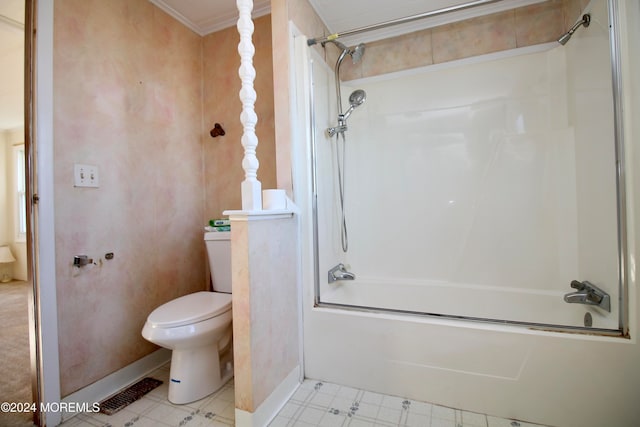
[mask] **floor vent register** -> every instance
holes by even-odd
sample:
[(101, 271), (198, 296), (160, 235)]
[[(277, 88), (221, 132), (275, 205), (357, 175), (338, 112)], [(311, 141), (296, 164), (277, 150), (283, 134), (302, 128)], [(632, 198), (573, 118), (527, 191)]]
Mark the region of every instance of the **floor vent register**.
[(150, 377), (146, 377), (134, 384), (100, 403), (100, 412), (107, 415), (111, 415), (116, 413), (125, 407), (139, 399), (163, 383), (162, 381)]

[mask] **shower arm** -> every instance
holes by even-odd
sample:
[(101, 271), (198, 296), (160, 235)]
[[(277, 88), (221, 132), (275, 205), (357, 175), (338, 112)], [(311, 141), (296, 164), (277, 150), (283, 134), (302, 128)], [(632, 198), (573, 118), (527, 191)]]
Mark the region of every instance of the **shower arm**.
[(337, 61), (334, 69), (335, 79), (336, 92), (337, 108), (338, 117), (340, 118), (343, 112), (342, 107), (341, 99), (340, 82), (340, 66), (345, 57), (348, 53), (348, 49), (343, 49)]
[(318, 43), (325, 44), (323, 43), (334, 41), (341, 37), (351, 36), (365, 32), (386, 28), (392, 26), (408, 23), (418, 20), (467, 9), (504, 1), (505, 0), (477, 0), (466, 3), (443, 8), (427, 12), (396, 19), (376, 24), (366, 26), (355, 29), (333, 34), (326, 36), (309, 39), (307, 41), (308, 47)]
[(585, 28), (589, 27), (591, 19), (591, 15), (589, 14), (584, 14), (581, 19), (572, 26), (568, 32), (568, 33), (572, 35), (580, 26), (584, 26)]

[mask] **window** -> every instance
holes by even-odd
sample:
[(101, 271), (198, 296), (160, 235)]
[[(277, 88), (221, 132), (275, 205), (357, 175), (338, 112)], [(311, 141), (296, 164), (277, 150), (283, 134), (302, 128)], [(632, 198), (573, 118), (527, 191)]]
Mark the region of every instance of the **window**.
[(25, 153), (24, 144), (14, 146), (14, 162), (16, 175), (15, 176), (16, 202), (16, 219), (15, 223), (16, 231), (16, 241), (26, 241), (26, 223), (27, 219), (26, 214), (26, 180), (25, 157)]

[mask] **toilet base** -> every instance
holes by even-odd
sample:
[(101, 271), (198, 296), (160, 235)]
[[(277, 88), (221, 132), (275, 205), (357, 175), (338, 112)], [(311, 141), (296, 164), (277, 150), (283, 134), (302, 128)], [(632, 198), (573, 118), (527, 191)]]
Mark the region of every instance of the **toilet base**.
[(171, 358), (168, 400), (175, 404), (186, 404), (203, 398), (218, 390), (233, 376), (232, 364), (227, 362), (221, 367), (217, 343), (211, 345), (189, 349), (174, 349)]

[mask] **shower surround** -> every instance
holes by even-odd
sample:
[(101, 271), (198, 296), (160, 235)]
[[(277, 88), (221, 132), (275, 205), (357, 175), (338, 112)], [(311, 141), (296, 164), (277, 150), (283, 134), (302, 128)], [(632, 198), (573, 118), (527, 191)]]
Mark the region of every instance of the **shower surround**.
[[(633, 362), (640, 354), (636, 339), (583, 336), (480, 323), (362, 311), (346, 311), (339, 307), (314, 307), (314, 270), (311, 177), (307, 159), (311, 154), (305, 134), (309, 128), (302, 128), (293, 133), (299, 137), (292, 148), (295, 161), (294, 176), (296, 201), (303, 207), (303, 284), (305, 291), (304, 324), (305, 376), (371, 390), (416, 398), (448, 406), (553, 425), (605, 425), (613, 420), (621, 426), (632, 426), (639, 422), (633, 396), (640, 383), (640, 372)], [(365, 241), (359, 249), (375, 253), (377, 247), (387, 248), (391, 257), (404, 253), (395, 244), (406, 240), (413, 246), (405, 251), (406, 259), (393, 258), (411, 271), (425, 269), (427, 264), (444, 271), (452, 265), (434, 265), (431, 257), (416, 259), (423, 238), (410, 239), (430, 224), (428, 217), (437, 213), (428, 211), (425, 219), (406, 221), (413, 209), (399, 202), (405, 184), (397, 183), (393, 174), (389, 181), (382, 179), (386, 173), (408, 174), (420, 169), (428, 176), (437, 166), (437, 157), (427, 159), (428, 167), (419, 161), (422, 152), (411, 138), (394, 138), (395, 127), (404, 120), (409, 129), (419, 130), (419, 117), (398, 115), (392, 120), (366, 118), (375, 109), (385, 109), (384, 102), (374, 105), (372, 93), (394, 104), (384, 77), (366, 79), (356, 72), (355, 79), (344, 83), (346, 93), (355, 88), (367, 90), (368, 100), (350, 120), (346, 143), (363, 146), (350, 157), (351, 179), (350, 205), (347, 209), (353, 233), (367, 234), (377, 242)], [(314, 37), (322, 32), (309, 33), (297, 26), (290, 33), (295, 45), (293, 61), (298, 84), (296, 102), (292, 106), (302, 127), (310, 125), (309, 105), (313, 104), (317, 143), (320, 150), (332, 150), (331, 144), (322, 134), (335, 120), (332, 76), (333, 60), (327, 60), (308, 47), (304, 35)], [(443, 65), (432, 68), (431, 72), (398, 75), (407, 103), (431, 102), (428, 95), (418, 96), (419, 78), (437, 82), (440, 75), (460, 73), (459, 80), (473, 81), (481, 64), (478, 60), (447, 68)], [(336, 206), (323, 206), (320, 192), (318, 198), (319, 218), (331, 218), (333, 229), (320, 229), (319, 233), (326, 243), (320, 247), (320, 279), (326, 284), (326, 264), (333, 253), (339, 253), (339, 233)], [(377, 295), (365, 272), (390, 268), (385, 259), (376, 259), (363, 266), (360, 277), (355, 267), (356, 279), (364, 278), (361, 288), (353, 289), (350, 281), (333, 288), (342, 303), (354, 303)], [(542, 140), (540, 160), (572, 164), (565, 149), (583, 142), (583, 136), (558, 126), (554, 138)], [(638, 48), (633, 24), (640, 12), (630, 1), (619, 15), (630, 47), (624, 52), (625, 76), (632, 76), (639, 65), (633, 54)], [(570, 114), (552, 118), (557, 124), (574, 119), (590, 108), (589, 97), (604, 99), (597, 93), (607, 88), (596, 87), (581, 94), (576, 103), (569, 103)], [(615, 254), (616, 227), (607, 224), (602, 260), (606, 264), (603, 273), (616, 275)], [(452, 107), (447, 115), (429, 122), (439, 130), (451, 130), (450, 136), (455, 137), (456, 124), (466, 115)], [(611, 210), (615, 211), (615, 183), (610, 176), (601, 190), (607, 204), (606, 220), (611, 221)], [(625, 147), (630, 158), (625, 175), (638, 185), (634, 170), (640, 163), (628, 141)], [(580, 118), (591, 121), (597, 135), (606, 134), (609, 150), (613, 136), (609, 125), (601, 126), (595, 115)], [(395, 149), (407, 149), (410, 153), (408, 171), (391, 168), (399, 155)], [(559, 210), (571, 205), (571, 200), (562, 200), (564, 190), (571, 190), (571, 182), (564, 177), (557, 203), (546, 201)], [(381, 213), (368, 211), (365, 200), (376, 198), (378, 186), (391, 189), (375, 207)], [(638, 111), (640, 99), (636, 90), (623, 94), (631, 111)], [(539, 43), (554, 40), (571, 26), (582, 10), (578, 7), (559, 32)], [(541, 123), (526, 121), (514, 120), (514, 136), (522, 136), (517, 129), (532, 129)], [(387, 290), (382, 297), (385, 304), (398, 299), (414, 303), (415, 293), (403, 298)], [(599, 405), (587, 405), (572, 397), (586, 389)], [(319, 165), (319, 190), (327, 176), (335, 176), (331, 165)], [(493, 58), (494, 74), (500, 75), (510, 58)], [(602, 363), (616, 367), (584, 375), (584, 365), (598, 366)], [(585, 89), (583, 75), (578, 72), (579, 80), (568, 79), (571, 89)], [(635, 189), (627, 194), (630, 210), (638, 207), (638, 195)], [(350, 246), (348, 257), (352, 257), (354, 268), (357, 261), (364, 262), (364, 257)], [(430, 86), (433, 96), (446, 102), (448, 98), (441, 88)], [(561, 95), (552, 79), (548, 81), (551, 99)], [(531, 158), (532, 151), (525, 150), (502, 154), (516, 155), (522, 159)], [(444, 171), (450, 175), (450, 181), (440, 179), (442, 186), (455, 186), (454, 171)], [(574, 260), (560, 260), (558, 269), (575, 268)], [(441, 149), (429, 153), (440, 156), (455, 155), (455, 150)], [(601, 68), (590, 65), (581, 70), (598, 73), (608, 65), (604, 60)], [(553, 57), (556, 53), (526, 50), (527, 54)], [(566, 47), (580, 51), (582, 44), (575, 38)], [(372, 162), (357, 163), (365, 153), (375, 156)], [(600, 19), (599, 31), (608, 32), (607, 19)], [(421, 191), (412, 188), (417, 200), (410, 198), (409, 203), (419, 203)], [(537, 94), (544, 82), (537, 81), (530, 89)], [(358, 142), (356, 135), (359, 131), (372, 138)], [(588, 257), (577, 264), (598, 266)], [(634, 231), (638, 225), (634, 215), (628, 213)], [(491, 33), (496, 37), (516, 37), (510, 33)], [(363, 69), (374, 45), (368, 44)], [(551, 232), (549, 236), (571, 245), (572, 238), (565, 241)], [(532, 98), (529, 107), (545, 109)], [(313, 100), (310, 91), (309, 74), (313, 74)], [(365, 185), (364, 181), (381, 177), (375, 184)], [(564, 172), (554, 166), (550, 171), (564, 176)], [(386, 111), (391, 119), (397, 103)], [(637, 304), (637, 294), (632, 294), (631, 307)], [(552, 182), (533, 182), (541, 188)], [(507, 186), (511, 183), (495, 180), (495, 184)], [(338, 190), (326, 190), (335, 199)], [(567, 52), (566, 62), (577, 59)], [(633, 314), (631, 325), (637, 327), (637, 318)], [(637, 131), (637, 124), (630, 124), (629, 130)], [(568, 233), (561, 224), (557, 232)], [(474, 48), (461, 43), (461, 50)], [(630, 236), (637, 245), (638, 235), (634, 234)], [(476, 89), (481, 92), (485, 86), (481, 82)], [(443, 234), (444, 230), (432, 229), (433, 233)], [(526, 144), (517, 144), (513, 148), (525, 148)], [(429, 300), (427, 304), (438, 305), (438, 301)], [(372, 218), (379, 220), (374, 224), (366, 221)], [(380, 223), (381, 215), (390, 222)], [(521, 71), (536, 73), (535, 68)], [(569, 304), (559, 303), (571, 311)], [(481, 257), (491, 256), (475, 251)], [(605, 158), (612, 159), (611, 150)], [(490, 267), (485, 273), (494, 274)], [(510, 109), (503, 109), (506, 117)]]
[[(611, 314), (576, 304), (568, 305), (562, 300), (572, 280), (586, 278), (601, 285), (614, 299), (618, 294), (615, 156), (609, 67), (603, 60), (591, 65), (590, 78), (581, 77), (583, 51), (606, 58), (608, 45), (596, 42), (604, 55), (597, 55), (596, 45), (586, 42), (573, 53), (555, 44), (541, 46), (548, 50), (501, 58), (486, 57), (474, 63), (464, 62), (382, 78), (351, 81), (344, 92), (364, 88), (370, 98), (349, 120), (345, 171), (347, 220), (350, 244), (348, 253), (341, 252), (336, 187), (335, 145), (324, 136), (324, 126), (334, 118), (325, 119), (324, 106), (315, 109), (318, 127), (316, 149), (319, 215), (320, 271), (328, 271), (339, 259), (357, 276), (356, 280), (339, 286), (321, 282), (320, 301), (409, 311), (542, 324), (582, 326), (585, 311), (593, 311), (593, 327), (617, 330), (619, 320), (617, 298)], [(393, 300), (383, 290), (393, 283)], [(322, 88), (321, 70), (314, 71)], [(320, 92), (316, 104), (323, 105)]]

